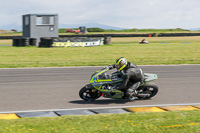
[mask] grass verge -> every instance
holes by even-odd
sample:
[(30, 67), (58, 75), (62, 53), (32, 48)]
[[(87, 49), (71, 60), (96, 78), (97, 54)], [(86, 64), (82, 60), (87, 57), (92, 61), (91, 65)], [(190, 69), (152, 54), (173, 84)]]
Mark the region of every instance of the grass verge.
[(4, 39), (0, 40), (0, 45), (12, 45), (12, 40), (10, 39)]
[(64, 116), (52, 118), (25, 118), (13, 120), (0, 120), (0, 132), (3, 133), (21, 133), (19, 132), (26, 133), (32, 132), (37, 133), (83, 133), (135, 133), (170, 133), (174, 132), (179, 133), (200, 133), (200, 113), (199, 109), (194, 111), (180, 111), (174, 112), (152, 113), (136, 113), (120, 114), (102, 115), (80, 116)]
[(140, 45), (136, 43), (130, 43), (118, 44), (114, 43), (110, 45), (106, 45), (98, 47), (83, 47), (60, 48), (47, 48), (25, 47), (20, 47), (0, 46), (0, 68), (8, 68), (31, 67), (55, 67), (78, 66), (105, 66), (111, 64), (113, 64), (116, 59), (122, 56), (127, 58), (130, 62), (134, 62), (138, 65), (149, 65), (172, 64), (200, 64), (200, 43), (184, 44), (177, 43), (171, 44), (161, 44), (155, 43)]

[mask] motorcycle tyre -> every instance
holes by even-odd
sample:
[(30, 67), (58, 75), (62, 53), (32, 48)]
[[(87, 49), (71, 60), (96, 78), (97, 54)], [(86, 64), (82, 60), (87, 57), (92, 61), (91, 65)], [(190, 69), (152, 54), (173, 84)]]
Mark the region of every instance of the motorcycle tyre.
[[(97, 99), (102, 96), (102, 93), (99, 91), (93, 88), (89, 88), (83, 87), (79, 92), (79, 94), (80, 98), (81, 98), (86, 101), (93, 101)], [(92, 95), (94, 96), (91, 96), (91, 93), (95, 93), (93, 94)], [(90, 97), (87, 97), (87, 93), (89, 96)], [(89, 93), (87, 92), (85, 91), (89, 91)], [(83, 94), (86, 93), (86, 95)], [(96, 92), (91, 92), (94, 91)]]
[[(151, 91), (149, 93), (150, 93), (150, 96), (149, 97), (138, 97), (138, 99), (148, 99), (154, 96), (158, 93), (158, 86), (155, 83), (147, 83), (147, 84), (145, 84), (144, 86), (141, 86), (137, 89), (139, 92), (140, 90), (144, 90), (145, 88), (150, 87), (150, 88), (153, 88), (153, 92)], [(148, 92), (148, 91), (147, 91)]]

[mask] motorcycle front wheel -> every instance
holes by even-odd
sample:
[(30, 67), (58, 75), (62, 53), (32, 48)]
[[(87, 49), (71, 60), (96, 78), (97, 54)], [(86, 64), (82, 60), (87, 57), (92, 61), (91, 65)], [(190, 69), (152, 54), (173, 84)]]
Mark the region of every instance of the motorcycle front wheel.
[(81, 98), (86, 101), (93, 101), (99, 98), (100, 96), (101, 98), (102, 93), (99, 91), (93, 88), (89, 88), (83, 87), (79, 92), (79, 94), (80, 98)]

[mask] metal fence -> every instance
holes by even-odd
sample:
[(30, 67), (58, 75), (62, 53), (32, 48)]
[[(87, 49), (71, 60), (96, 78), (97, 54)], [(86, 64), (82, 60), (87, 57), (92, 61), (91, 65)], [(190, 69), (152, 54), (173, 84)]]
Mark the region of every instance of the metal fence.
[[(200, 36), (200, 33), (163, 33), (155, 34), (157, 33), (154, 33), (150, 34), (91, 34), (87, 35), (89, 34), (75, 35), (59, 35), (59, 37), (169, 37), (184, 36)], [(0, 39), (11, 39), (20, 38), (23, 36), (0, 36)]]

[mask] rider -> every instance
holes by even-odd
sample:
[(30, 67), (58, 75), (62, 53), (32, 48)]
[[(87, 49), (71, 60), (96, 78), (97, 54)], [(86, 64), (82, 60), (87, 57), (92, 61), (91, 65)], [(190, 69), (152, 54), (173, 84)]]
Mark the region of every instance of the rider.
[(115, 88), (117, 89), (124, 90), (126, 94), (125, 96), (130, 100), (134, 100), (135, 99), (134, 95), (135, 96), (137, 92), (136, 89), (141, 85), (139, 84), (143, 84), (144, 79), (144, 75), (141, 69), (136, 65), (132, 63), (127, 61), (126, 59), (127, 58), (121, 57), (117, 59), (115, 64), (109, 66), (109, 69), (116, 68), (118, 72), (121, 72), (123, 76), (122, 75), (123, 80), (121, 84)]

